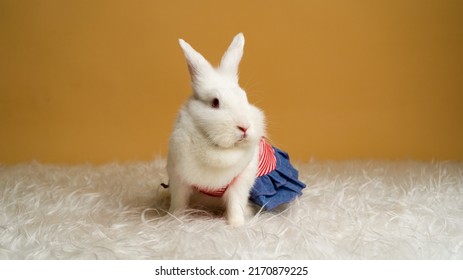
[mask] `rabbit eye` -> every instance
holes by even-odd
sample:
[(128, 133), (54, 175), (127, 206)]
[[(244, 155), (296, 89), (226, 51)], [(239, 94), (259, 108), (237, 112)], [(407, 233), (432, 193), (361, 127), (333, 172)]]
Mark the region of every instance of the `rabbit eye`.
[(218, 98), (214, 98), (211, 102), (212, 109), (213, 108), (218, 109), (220, 107), (220, 103)]

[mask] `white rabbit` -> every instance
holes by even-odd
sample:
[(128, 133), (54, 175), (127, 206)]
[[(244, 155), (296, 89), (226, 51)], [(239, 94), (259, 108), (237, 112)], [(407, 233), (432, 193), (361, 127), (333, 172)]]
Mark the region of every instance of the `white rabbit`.
[(263, 112), (249, 103), (245, 91), (238, 85), (238, 66), (243, 54), (244, 40), (243, 34), (239, 33), (234, 38), (228, 49), (223, 56), (219, 66), (215, 68), (199, 53), (183, 40), (179, 38), (179, 43), (185, 55), (191, 79), (192, 94), (181, 108), (176, 120), (170, 140), (167, 168), (169, 179), (169, 187), (171, 194), (170, 213), (177, 213), (188, 207), (191, 195), (198, 194), (207, 200), (206, 196), (214, 196), (222, 200), (226, 209), (228, 223), (234, 227), (244, 224), (248, 205), (249, 193), (254, 184), (258, 166), (259, 144), (261, 140), (265, 135), (265, 118)]

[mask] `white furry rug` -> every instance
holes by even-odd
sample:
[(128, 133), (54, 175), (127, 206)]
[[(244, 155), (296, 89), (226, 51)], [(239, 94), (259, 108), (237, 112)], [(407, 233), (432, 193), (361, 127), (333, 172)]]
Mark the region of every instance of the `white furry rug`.
[(312, 162), (296, 164), (300, 171), (301, 179), (308, 184), (302, 196), (288, 207), (274, 212), (260, 212), (242, 228), (231, 229), (220, 214), (197, 210), (176, 218), (165, 213), (168, 206), (168, 193), (158, 185), (166, 179), (163, 158), (152, 162), (104, 165), (54, 166), (34, 163), (0, 167), (0, 258), (5, 259), (463, 259), (463, 162), (384, 162), (376, 161)]

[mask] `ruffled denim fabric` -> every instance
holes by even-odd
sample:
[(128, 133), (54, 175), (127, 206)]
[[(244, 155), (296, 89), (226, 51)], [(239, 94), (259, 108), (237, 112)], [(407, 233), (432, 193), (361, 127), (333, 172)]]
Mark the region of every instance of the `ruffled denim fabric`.
[(256, 178), (255, 183), (251, 191), (250, 196), (251, 201), (257, 204), (267, 210), (271, 210), (283, 204), (293, 201), (294, 199), (302, 194), (302, 189), (306, 187), (306, 185), (298, 179), (298, 172), (291, 164), (287, 153), (273, 146), (277, 162), (274, 170), (267, 174)]

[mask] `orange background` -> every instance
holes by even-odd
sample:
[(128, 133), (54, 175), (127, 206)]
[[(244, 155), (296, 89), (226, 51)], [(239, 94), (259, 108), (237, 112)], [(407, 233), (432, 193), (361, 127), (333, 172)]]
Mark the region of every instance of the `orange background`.
[(270, 136), (274, 143), (297, 160), (370, 158), (377, 159), (463, 159), (463, 1), (438, 0), (428, 1), (415, 0), (365, 1), (326, 0), (268, 1), (170, 1), (58, 0), (36, 1), (4, 0), (0, 5), (0, 163), (16, 163), (35, 159), (43, 162), (68, 163), (148, 160), (158, 155), (166, 156), (168, 139), (177, 110), (189, 94), (189, 78), (185, 61), (177, 40), (182, 37), (216, 65), (234, 35), (243, 31), (246, 38), (245, 52), (241, 66), (240, 84), (247, 90), (250, 100), (266, 112)]

